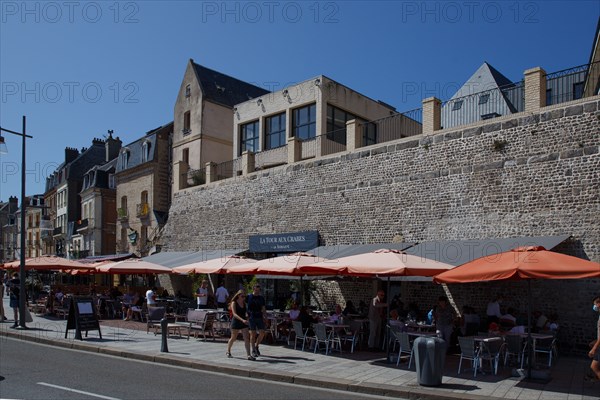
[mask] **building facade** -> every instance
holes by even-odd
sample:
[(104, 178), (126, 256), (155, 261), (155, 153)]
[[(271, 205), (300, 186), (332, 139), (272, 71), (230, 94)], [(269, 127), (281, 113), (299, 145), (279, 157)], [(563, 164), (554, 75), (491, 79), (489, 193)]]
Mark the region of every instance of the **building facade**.
[(141, 256), (148, 255), (153, 247), (159, 243), (161, 229), (166, 221), (171, 200), (170, 185), (171, 150), (170, 145), (171, 136), (174, 131), (172, 122), (148, 132), (145, 136), (121, 148), (116, 164), (115, 172), (116, 182), (116, 203), (117, 207), (116, 226), (116, 253), (135, 253)]
[(11, 261), (15, 259), (16, 241), (15, 213), (18, 208), (18, 197), (11, 196), (7, 202), (0, 202), (0, 263)]
[(235, 104), (263, 95), (269, 91), (202, 66), (190, 59), (188, 63), (177, 97), (174, 109), (174, 121), (172, 145), (173, 163), (173, 191), (181, 190), (198, 178), (198, 171), (202, 170), (207, 162), (219, 163), (224, 161), (231, 160), (233, 141), (231, 135), (233, 128), (232, 110)]

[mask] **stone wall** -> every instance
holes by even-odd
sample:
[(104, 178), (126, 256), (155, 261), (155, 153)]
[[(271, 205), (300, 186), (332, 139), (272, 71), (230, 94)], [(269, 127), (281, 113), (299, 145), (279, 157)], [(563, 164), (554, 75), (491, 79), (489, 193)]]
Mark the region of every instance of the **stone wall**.
[[(184, 250), (246, 248), (249, 235), (314, 230), (318, 230), (323, 244), (391, 242), (395, 236), (407, 242), (569, 234), (574, 237), (561, 250), (600, 262), (600, 153), (600, 101), (597, 97), (545, 108), (538, 113), (520, 113), (455, 129), (438, 131), (433, 135), (419, 136), (308, 161), (301, 162), (184, 190), (175, 194), (163, 238), (165, 250)], [(595, 332), (594, 315), (591, 311), (591, 298), (600, 291), (598, 279), (573, 282), (534, 281), (532, 285), (536, 307), (549, 313), (557, 310), (568, 347), (582, 350)], [(478, 285), (450, 286), (447, 290), (459, 308), (468, 303), (483, 312), (488, 301), (498, 291), (504, 292), (509, 303), (524, 310), (526, 298), (523, 284), (490, 283)], [(428, 306), (445, 290), (443, 286), (419, 283), (402, 283), (402, 296)], [(374, 293), (364, 293), (365, 300)]]

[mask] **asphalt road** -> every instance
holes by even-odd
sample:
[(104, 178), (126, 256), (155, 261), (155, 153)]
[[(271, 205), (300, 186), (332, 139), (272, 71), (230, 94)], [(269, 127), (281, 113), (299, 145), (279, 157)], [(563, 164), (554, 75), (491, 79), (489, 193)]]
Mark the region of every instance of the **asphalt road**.
[(171, 399), (208, 399), (212, 400), (227, 399), (265, 399), (307, 400), (318, 399), (328, 400), (339, 399), (384, 399), (381, 397), (308, 387), (232, 376), (121, 358), (111, 356), (59, 348), (6, 338), (0, 338), (0, 399), (104, 399), (108, 400), (115, 399), (166, 400)]

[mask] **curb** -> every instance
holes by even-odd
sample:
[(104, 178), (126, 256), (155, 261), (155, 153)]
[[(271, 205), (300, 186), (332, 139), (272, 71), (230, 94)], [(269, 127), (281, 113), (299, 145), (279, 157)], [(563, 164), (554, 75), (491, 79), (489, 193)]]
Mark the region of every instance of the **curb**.
[(333, 381), (327, 377), (303, 374), (295, 374), (287, 372), (269, 372), (258, 369), (241, 368), (232, 366), (218, 365), (204, 363), (199, 360), (188, 360), (172, 357), (167, 353), (159, 355), (149, 355), (97, 346), (83, 342), (69, 342), (61, 340), (37, 337), (25, 334), (20, 331), (0, 331), (0, 336), (58, 347), (107, 355), (174, 366), (184, 367), (201, 371), (224, 373), (235, 376), (246, 377), (270, 381), (287, 383), (318, 388), (329, 389), (365, 394), (392, 397), (399, 397), (411, 400), (506, 400), (501, 398), (461, 393), (440, 392), (420, 386), (408, 387), (401, 387), (383, 384), (361, 383), (343, 379), (337, 379)]

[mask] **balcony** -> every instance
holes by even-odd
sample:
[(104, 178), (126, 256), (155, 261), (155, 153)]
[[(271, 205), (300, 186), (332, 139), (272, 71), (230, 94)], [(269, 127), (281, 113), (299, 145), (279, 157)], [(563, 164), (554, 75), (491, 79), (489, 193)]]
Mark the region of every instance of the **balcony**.
[(149, 205), (147, 202), (143, 202), (136, 205), (136, 216), (139, 218), (147, 218), (149, 215)]
[(57, 227), (53, 229), (53, 237), (57, 238), (57, 237), (59, 238), (63, 236), (63, 232), (62, 227)]
[(117, 212), (118, 221), (124, 222), (128, 221), (128, 212), (127, 208), (119, 208), (118, 207)]
[(87, 233), (89, 225), (89, 220), (87, 219), (82, 219), (84, 220), (79, 220), (75, 225), (75, 231), (80, 234), (84, 234)]

